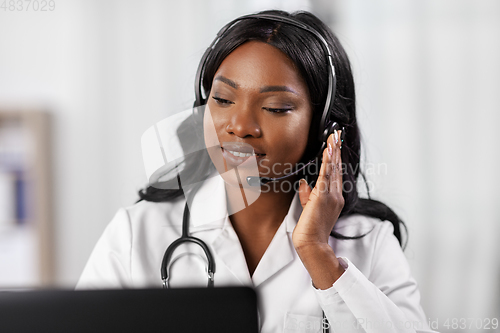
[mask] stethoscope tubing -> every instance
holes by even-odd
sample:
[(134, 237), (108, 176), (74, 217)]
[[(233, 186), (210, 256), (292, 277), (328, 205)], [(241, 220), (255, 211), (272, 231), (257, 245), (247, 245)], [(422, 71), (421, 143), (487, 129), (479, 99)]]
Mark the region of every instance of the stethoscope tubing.
[[(169, 288), (169, 265), (173, 254), (176, 248), (182, 244), (188, 243), (192, 243), (196, 244), (202, 248), (207, 258), (207, 263), (208, 267), (207, 271), (208, 277), (208, 287), (214, 287), (214, 276), (216, 269), (215, 261), (210, 250), (205, 242), (198, 238), (189, 235), (189, 225), (190, 215), (189, 206), (190, 200), (186, 194), (186, 201), (183, 216), (182, 234), (180, 238), (171, 243), (165, 252), (162, 260), (161, 269), (161, 278), (163, 282), (163, 288)], [(193, 197), (195, 192), (201, 187), (201, 183), (190, 192), (192, 193), (191, 200)]]

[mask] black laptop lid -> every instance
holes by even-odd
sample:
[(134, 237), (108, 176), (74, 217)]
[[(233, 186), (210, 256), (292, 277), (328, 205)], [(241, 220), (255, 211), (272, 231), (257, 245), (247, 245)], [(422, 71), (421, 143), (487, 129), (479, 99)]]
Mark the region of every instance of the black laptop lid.
[(229, 287), (225, 288), (155, 289), (101, 290), (89, 290), (71, 291), (67, 290), (15, 292), (0, 292), (0, 332), (32, 333), (37, 332), (43, 333), (118, 332), (122, 333), (143, 332), (243, 332), (254, 333), (258, 332), (257, 304), (256, 295), (253, 289), (244, 287)]

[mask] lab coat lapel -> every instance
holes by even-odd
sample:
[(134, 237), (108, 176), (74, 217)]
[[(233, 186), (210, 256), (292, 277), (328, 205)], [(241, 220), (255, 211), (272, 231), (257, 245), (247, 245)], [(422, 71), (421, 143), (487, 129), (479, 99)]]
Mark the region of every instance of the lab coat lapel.
[(252, 279), (255, 287), (263, 283), (293, 261), (297, 255), (292, 242), (292, 234), (302, 211), (298, 195), (297, 193), (293, 199), (288, 212), (269, 245), (254, 272)]
[(227, 218), (224, 228), (220, 235), (215, 239), (212, 245), (215, 252), (231, 273), (244, 285), (251, 286), (252, 284), (252, 280), (249, 273), (244, 253), (237, 235), (230, 223), (229, 218)]
[(252, 278), (255, 287), (260, 285), (294, 260), (294, 250), (285, 229), (285, 223), (283, 222), (265, 252), (257, 266)]

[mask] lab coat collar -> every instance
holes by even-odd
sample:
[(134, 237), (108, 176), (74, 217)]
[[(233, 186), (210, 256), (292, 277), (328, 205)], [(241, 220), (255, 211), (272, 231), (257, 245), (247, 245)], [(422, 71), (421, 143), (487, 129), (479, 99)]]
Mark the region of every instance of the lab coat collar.
[(255, 287), (263, 283), (275, 274), (292, 262), (297, 255), (294, 248), (292, 240), (292, 233), (300, 217), (302, 210), (298, 193), (296, 193), (292, 201), (288, 212), (269, 245), (257, 266), (252, 278)]
[(284, 222), (286, 225), (286, 232), (289, 233), (293, 233), (293, 231), (298, 221), (303, 210), (300, 202), (299, 193), (297, 192), (294, 196), (291, 203), (289, 210), (286, 216), (285, 217)]
[(252, 285), (256, 287), (263, 283), (294, 260), (296, 255), (293, 245), (291, 235), (300, 217), (302, 210), (298, 193), (293, 198), (288, 212), (261, 259), (252, 277), (250, 276), (243, 251), (237, 235), (230, 223), (227, 208), (225, 186), (224, 181), (221, 176), (217, 174), (205, 181), (195, 195), (191, 207), (191, 214), (190, 229), (193, 234), (197, 232), (217, 228), (222, 229), (220, 233), (211, 243), (216, 254), (233, 273), (243, 285)]
[(294, 260), (295, 252), (291, 239), (291, 235), (288, 236), (286, 220), (280, 226), (277, 231), (257, 266), (252, 277), (253, 284), (256, 287), (263, 283)]

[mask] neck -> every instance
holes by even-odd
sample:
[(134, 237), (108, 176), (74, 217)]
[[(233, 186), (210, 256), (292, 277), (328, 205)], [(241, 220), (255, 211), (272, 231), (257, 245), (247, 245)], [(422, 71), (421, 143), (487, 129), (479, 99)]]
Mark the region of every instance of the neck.
[[(288, 212), (291, 203), (295, 194), (294, 188), (290, 188), (290, 191), (281, 191), (280, 182), (269, 183), (265, 186), (257, 199), (248, 206), (245, 199), (245, 204), (246, 208), (236, 212), (229, 217), (234, 227), (242, 231), (248, 229), (254, 231), (251, 233), (266, 232), (272, 230), (276, 231)], [(232, 212), (237, 205), (237, 203), (241, 203), (242, 194), (244, 193), (241, 185), (238, 187), (231, 186), (226, 184), (228, 211)]]
[[(285, 217), (295, 194), (292, 188), (289, 192), (279, 192), (265, 191), (268, 193), (261, 193), (257, 199), (249, 205), (245, 204), (245, 208), (231, 215), (229, 218), (234, 229), (240, 241), (247, 263), (250, 275), (252, 276), (259, 262)], [(238, 203), (244, 192), (241, 186), (234, 187), (226, 184), (228, 211), (232, 212)], [(269, 188), (265, 187), (266, 191)]]

